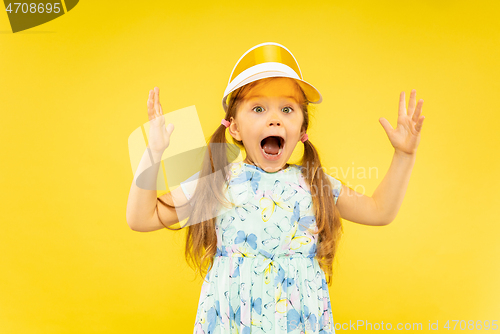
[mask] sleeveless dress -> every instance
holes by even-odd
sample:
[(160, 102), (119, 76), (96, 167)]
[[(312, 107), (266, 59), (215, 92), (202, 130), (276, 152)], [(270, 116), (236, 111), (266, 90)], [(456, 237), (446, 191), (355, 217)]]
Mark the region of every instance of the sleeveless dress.
[[(309, 232), (317, 230), (310, 191), (301, 172), (302, 166), (291, 164), (285, 169), (270, 174), (256, 166), (241, 162), (229, 164), (229, 174), (224, 193), (233, 206), (229, 208), (221, 206), (216, 219), (217, 249), (213, 264), (202, 285), (193, 334), (239, 333), (243, 334), (278, 333), (317, 333), (328, 334), (335, 333), (328, 288), (324, 273), (315, 257), (318, 236)], [(336, 203), (342, 185), (340, 181), (328, 175), (332, 185), (331, 189)], [(187, 182), (197, 177), (198, 173), (180, 184), (186, 196), (190, 199), (194, 186), (188, 187)]]

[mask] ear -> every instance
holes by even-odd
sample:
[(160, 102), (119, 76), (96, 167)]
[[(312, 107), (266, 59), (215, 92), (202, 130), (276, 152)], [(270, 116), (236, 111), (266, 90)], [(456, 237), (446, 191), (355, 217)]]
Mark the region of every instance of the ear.
[(232, 116), (230, 119), (230, 125), (228, 128), (229, 133), (230, 133), (233, 138), (239, 141), (241, 141), (241, 137), (238, 128), (238, 126), (234, 118)]
[(302, 129), (300, 133), (298, 142), (301, 142), (301, 140), (303, 136), (306, 132), (306, 130)]

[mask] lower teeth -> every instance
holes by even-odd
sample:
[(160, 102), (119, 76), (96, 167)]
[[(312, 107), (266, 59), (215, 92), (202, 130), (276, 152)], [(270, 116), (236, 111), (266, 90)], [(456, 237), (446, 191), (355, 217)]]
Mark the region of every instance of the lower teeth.
[(266, 152), (263, 150), (263, 151), (266, 155), (273, 156), (277, 156), (281, 154), (282, 150), (282, 148), (280, 148), (277, 154), (270, 154)]

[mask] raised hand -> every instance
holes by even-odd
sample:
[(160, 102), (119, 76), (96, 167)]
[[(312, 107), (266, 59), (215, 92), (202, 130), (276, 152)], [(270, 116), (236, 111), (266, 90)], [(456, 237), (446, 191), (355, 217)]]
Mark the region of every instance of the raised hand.
[(147, 104), (148, 112), (148, 116), (150, 123), (149, 137), (148, 139), (149, 143), (149, 147), (154, 154), (163, 154), (164, 150), (169, 146), (170, 137), (174, 129), (174, 125), (170, 123), (166, 128), (165, 125), (165, 120), (162, 111), (161, 105), (159, 101), (159, 88), (155, 86), (154, 90), (150, 90), (148, 99)]
[(388, 120), (382, 117), (379, 120), (385, 131), (392, 145), (398, 153), (415, 154), (420, 141), (420, 134), (425, 117), (420, 115), (424, 101), (420, 99), (416, 107), (416, 91), (414, 88), (411, 92), (408, 109), (408, 113), (406, 110), (405, 103), (405, 92), (400, 92), (399, 109), (396, 129), (392, 128)]

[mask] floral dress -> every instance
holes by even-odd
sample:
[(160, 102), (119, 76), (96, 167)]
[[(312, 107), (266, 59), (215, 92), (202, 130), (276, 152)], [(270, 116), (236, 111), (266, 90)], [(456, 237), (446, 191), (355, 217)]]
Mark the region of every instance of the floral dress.
[[(324, 273), (315, 257), (318, 235), (310, 233), (317, 230), (310, 191), (301, 172), (301, 166), (293, 164), (277, 172), (269, 173), (256, 166), (241, 162), (231, 163), (225, 195), (234, 205), (230, 208), (221, 206), (216, 219), (217, 249), (213, 264), (202, 285), (193, 334), (240, 333), (244, 334), (277, 333), (335, 333), (328, 288)], [(332, 191), (336, 202), (341, 190), (341, 182), (328, 175), (332, 185)], [(187, 198), (192, 196), (184, 181), (181, 185)]]

